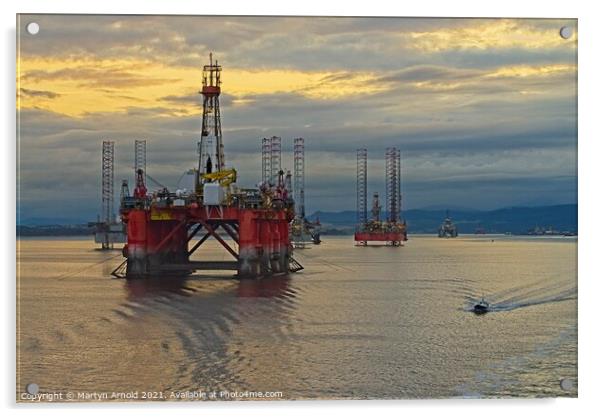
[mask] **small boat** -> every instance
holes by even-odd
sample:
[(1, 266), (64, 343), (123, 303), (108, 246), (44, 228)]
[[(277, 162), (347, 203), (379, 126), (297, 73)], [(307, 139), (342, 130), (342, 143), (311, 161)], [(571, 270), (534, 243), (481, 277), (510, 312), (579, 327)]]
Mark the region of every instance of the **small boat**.
[(490, 307), (489, 303), (482, 298), (479, 302), (474, 305), (472, 311), (476, 314), (484, 314), (488, 312), (490, 308)]

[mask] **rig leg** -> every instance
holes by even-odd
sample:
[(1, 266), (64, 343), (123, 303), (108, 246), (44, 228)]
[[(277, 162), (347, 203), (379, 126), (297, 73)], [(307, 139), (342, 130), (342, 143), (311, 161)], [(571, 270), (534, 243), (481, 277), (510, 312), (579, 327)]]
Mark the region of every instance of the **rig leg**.
[(258, 242), (260, 235), (258, 232), (258, 227), (261, 223), (256, 222), (251, 213), (242, 213), (241, 217), (239, 220), (239, 253), (238, 276), (241, 278), (254, 278), (260, 275), (259, 255), (257, 242)]
[(279, 253), (279, 268), (280, 272), (287, 273), (290, 271), (290, 267), (291, 247), (289, 239), (289, 228), (287, 223), (280, 221), (278, 224), (280, 234)]
[(128, 243), (123, 254), (127, 257), (126, 278), (133, 278), (154, 275), (159, 275), (165, 272), (165, 267), (185, 271), (189, 261), (187, 231), (184, 221), (166, 220), (150, 220), (148, 211), (140, 210), (132, 210), (128, 217)]
[(280, 255), (281, 257), (280, 248), (280, 242), (281, 240), (280, 235), (280, 231), (279, 222), (274, 222), (270, 222), (270, 226), (272, 241), (270, 259), (270, 268), (272, 273), (277, 274), (282, 273), (280, 261)]
[(147, 250), (147, 225), (146, 212), (143, 210), (132, 210), (129, 216), (128, 227), (128, 243), (125, 249), (127, 258), (126, 277), (136, 277), (143, 276), (148, 274)]
[(270, 222), (266, 220), (259, 221), (260, 235), (260, 275), (269, 275), (271, 272), (272, 243)]

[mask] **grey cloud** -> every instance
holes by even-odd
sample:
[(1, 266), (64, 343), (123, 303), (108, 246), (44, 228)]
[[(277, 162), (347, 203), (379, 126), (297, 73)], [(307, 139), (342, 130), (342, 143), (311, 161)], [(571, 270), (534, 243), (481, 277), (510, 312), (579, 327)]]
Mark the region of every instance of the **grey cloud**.
[(76, 68), (67, 68), (55, 71), (37, 70), (28, 71), (21, 77), (24, 82), (30, 80), (36, 81), (43, 80), (56, 80), (67, 79), (84, 81), (78, 86), (83, 87), (102, 87), (115, 89), (125, 87), (150, 86), (155, 85), (166, 84), (178, 81), (177, 79), (153, 78), (136, 75), (135, 73), (119, 69), (99, 68), (91, 66), (84, 66)]
[(188, 105), (193, 104), (199, 104), (199, 97), (189, 94), (184, 95), (172, 95), (161, 97), (159, 101), (164, 101), (170, 103), (174, 103), (179, 105), (184, 104)]
[[(118, 57), (130, 56), (172, 64), (199, 67), (205, 61), (209, 51), (214, 51), (220, 60), (228, 65), (246, 68), (290, 68), (320, 70), (354, 69), (393, 70), (423, 63), (426, 58), (433, 64), (444, 66), (449, 64), (474, 67), (532, 62), (547, 62), (559, 58), (571, 60), (575, 52), (571, 49), (528, 50), (524, 49), (489, 51), (485, 50), (453, 51), (426, 54), (411, 48), (412, 39), (402, 36), (408, 33), (444, 28), (451, 28), (480, 23), (487, 19), (354, 18), (268, 17), (200, 16), (168, 16), (22, 15), (22, 25), (34, 18), (40, 22), (44, 37), (21, 37), (21, 50), (24, 55), (71, 57), (75, 56)], [(520, 25), (547, 29), (570, 21), (518, 20)]]
[[(171, 95), (165, 96), (160, 98), (159, 101), (165, 102), (169, 104), (173, 104), (177, 106), (188, 105), (188, 106), (193, 105), (200, 106), (202, 102), (202, 97), (198, 94), (183, 94), (179, 95)], [(227, 108), (232, 106), (235, 97), (231, 95), (226, 93), (221, 93), (219, 99), (220, 103), (220, 107)]]
[(577, 51), (569, 47), (562, 49), (526, 49), (510, 48), (502, 49), (496, 48), (481, 50), (443, 51), (441, 53), (432, 55), (431, 62), (436, 65), (442, 65), (461, 66), (467, 68), (471, 68), (490, 69), (502, 66), (519, 65), (537, 65), (556, 64), (560, 63), (567, 64), (574, 64), (576, 60)]
[(49, 99), (53, 99), (61, 96), (61, 94), (55, 92), (43, 90), (37, 90), (21, 88), (19, 90), (20, 94), (27, 96), (34, 97), (41, 97)]
[[(529, 199), (573, 199), (576, 192), (576, 74), (559, 73), (541, 77), (485, 77), (492, 70), (506, 64), (576, 64), (575, 50), (537, 50), (515, 49), (472, 51), (446, 51), (430, 54), (420, 53), (404, 45), (403, 32), (461, 26), (466, 20), (412, 19), (235, 18), (88, 16), (39, 16), (44, 37), (23, 37), (21, 44), (24, 56), (103, 57), (162, 59), (167, 65), (189, 65), (200, 69), (211, 49), (224, 66), (224, 81), (229, 68), (288, 68), (302, 70), (337, 70), (337, 75), (320, 80), (325, 84), (351, 79), (355, 70), (374, 71), (384, 91), (312, 100), (303, 89), (292, 93), (258, 94), (241, 97), (229, 96), (227, 80), (223, 86), (222, 112), (227, 164), (238, 169), (241, 185), (252, 186), (260, 178), (260, 138), (274, 134), (284, 137), (284, 167), (292, 167), (292, 137), (306, 137), (307, 161), (307, 210), (353, 209), (355, 202), (355, 148), (369, 148), (371, 191), (384, 189), (384, 148), (397, 145), (402, 151), (404, 201), (407, 208), (461, 201), (479, 208), (518, 204)], [(155, 108), (139, 108), (131, 98), (124, 98), (124, 111), (109, 113), (89, 113), (78, 119), (38, 109), (21, 110), (20, 182), (23, 212), (72, 212), (93, 218), (100, 204), (100, 151), (103, 138), (116, 141), (116, 180), (133, 177), (133, 139), (147, 139), (149, 174), (172, 187), (183, 171), (196, 165), (196, 147), (200, 126), (200, 97), (196, 90), (187, 94), (177, 91), (158, 100)], [(93, 67), (60, 75), (88, 82), (90, 77), (110, 94), (120, 94), (120, 87), (136, 81), (135, 73), (124, 68), (105, 74)], [(559, 21), (523, 21), (538, 27), (555, 27)], [(449, 84), (453, 87), (417, 88), (416, 82)], [(198, 104), (198, 114), (183, 116), (182, 109)], [(28, 75), (51, 78), (59, 75), (46, 71)], [(248, 100), (246, 105), (234, 100), (242, 98)], [(158, 76), (155, 82), (170, 82)]]
[(445, 67), (429, 65), (420, 65), (403, 69), (381, 77), (378, 81), (382, 82), (395, 81), (414, 81), (447, 80), (464, 80), (474, 78), (483, 75), (483, 71), (480, 71), (468, 69), (461, 69), (450, 67)]
[[(371, 189), (383, 188), (384, 146), (400, 146), (403, 156), (403, 173), (407, 204), (411, 207), (445, 202), (455, 191), (469, 199), (467, 189), (489, 188), (488, 194), (494, 195), (501, 180), (511, 175), (515, 184), (522, 184), (528, 177), (538, 190), (548, 189), (554, 178), (574, 175), (574, 138), (548, 140), (547, 133), (541, 133), (539, 139), (529, 132), (523, 136), (474, 139), (430, 139), (427, 133), (418, 138), (392, 137), (380, 140), (366, 137), (362, 132), (343, 131), (336, 137), (334, 129), (330, 138), (309, 131), (301, 132), (306, 137), (307, 159), (307, 196), (309, 210), (352, 209), (354, 204), (355, 148), (361, 145), (368, 146), (371, 160)], [(100, 177), (100, 143), (103, 138), (116, 141), (116, 179), (132, 177), (133, 139), (147, 139), (149, 174), (172, 187), (183, 171), (194, 166), (196, 161), (196, 144), (199, 119), (195, 117), (162, 120), (141, 115), (97, 115), (81, 125), (64, 120), (65, 131), (58, 134), (56, 124), (45, 133), (43, 127), (35, 128), (41, 112), (32, 111), (22, 118), (29, 134), (23, 139), (21, 158), (21, 180), (23, 203), (28, 211), (39, 205), (58, 211), (62, 204), (79, 204), (81, 200), (90, 199), (83, 206), (97, 207), (90, 202), (99, 201)], [(225, 137), (227, 162), (239, 170), (242, 185), (253, 186), (260, 176), (260, 135), (251, 136), (249, 132), (233, 132)], [(266, 133), (281, 133), (284, 141), (284, 167), (291, 167), (292, 132), (275, 131)], [(472, 196), (471, 204), (483, 206), (497, 200), (487, 200)], [(87, 125), (96, 126), (111, 119), (110, 123), (94, 131)], [(54, 206), (49, 206), (55, 195), (63, 196)], [(434, 137), (441, 137), (445, 132), (439, 132)]]

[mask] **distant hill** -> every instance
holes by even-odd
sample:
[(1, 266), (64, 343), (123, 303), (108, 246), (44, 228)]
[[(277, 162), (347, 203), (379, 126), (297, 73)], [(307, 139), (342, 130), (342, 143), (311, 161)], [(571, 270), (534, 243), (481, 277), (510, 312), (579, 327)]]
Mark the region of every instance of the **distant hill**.
[(29, 226), (17, 225), (16, 230), (17, 236), (79, 236), (92, 235), (92, 229), (84, 225), (59, 225), (37, 226)]
[(482, 211), (484, 210), (479, 210), (468, 207), (449, 205), (450, 206), (444, 205), (432, 205), (430, 206), (420, 207), (420, 208), (416, 210), (429, 211), (444, 211), (448, 210), (453, 211), (458, 211), (471, 212)]
[[(457, 226), (460, 233), (473, 234), (477, 227), (482, 227), (488, 233), (524, 233), (537, 226), (546, 228), (550, 227), (560, 231), (577, 231), (577, 204), (566, 204), (537, 207), (511, 207), (488, 211), (464, 209), (460, 210), (450, 210), (451, 219)], [(405, 211), (403, 215), (408, 225), (408, 232), (413, 233), (435, 233), (445, 217), (446, 209), (414, 209)], [(328, 212), (318, 211), (308, 217), (312, 220), (319, 218), (325, 229), (330, 228), (352, 230), (356, 221), (356, 211)]]
[[(476, 227), (482, 227), (488, 233), (524, 233), (537, 226), (545, 228), (551, 227), (555, 230), (577, 232), (577, 204), (566, 204), (537, 207), (511, 207), (488, 211), (465, 209), (449, 209), (452, 220), (457, 226), (460, 234), (474, 234)], [(17, 228), (17, 233), (23, 236), (30, 235), (79, 235), (90, 234), (91, 230), (87, 228), (86, 222), (79, 219), (41, 218), (30, 218), (21, 221)], [(409, 209), (402, 214), (408, 225), (408, 233), (436, 233), (445, 216), (446, 209)], [(326, 235), (349, 234), (354, 231), (356, 220), (356, 212), (350, 210), (337, 212), (318, 211), (308, 216), (311, 221), (319, 217), (320, 221), (323, 225), (322, 233)]]
[(56, 225), (60, 226), (79, 225), (84, 225), (88, 223), (88, 221), (95, 221), (95, 217), (88, 220), (76, 218), (50, 217), (29, 217), (25, 218), (18, 219), (18, 226), (45, 226)]

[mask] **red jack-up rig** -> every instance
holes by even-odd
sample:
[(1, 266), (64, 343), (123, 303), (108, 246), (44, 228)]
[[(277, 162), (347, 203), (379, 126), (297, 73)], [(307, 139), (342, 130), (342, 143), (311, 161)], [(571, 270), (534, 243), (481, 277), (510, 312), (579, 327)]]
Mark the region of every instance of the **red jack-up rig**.
[[(285, 274), (303, 269), (292, 257), (293, 250), (289, 236), (289, 223), (295, 216), (289, 181), (285, 180), (283, 171), (279, 169), (274, 184), (262, 182), (258, 188), (247, 189), (236, 187), (237, 174), (235, 169), (226, 169), (221, 127), (219, 99), (221, 88), (221, 66), (210, 57), (210, 64), (204, 66), (202, 86), (203, 109), (198, 168), (188, 171), (192, 179), (190, 189), (179, 189), (174, 193), (164, 187), (149, 195), (145, 181), (147, 174), (142, 168), (136, 167), (136, 181), (133, 196), (122, 196), (120, 212), (122, 221), (127, 225), (127, 242), (122, 252), (126, 259), (112, 274), (118, 277), (130, 278), (176, 274), (189, 274), (196, 270), (235, 270), (240, 278), (252, 278), (275, 274)], [(191, 256), (210, 238), (216, 239), (233, 258), (229, 261), (192, 261)]]
[(401, 246), (403, 242), (407, 241), (407, 230), (405, 220), (401, 221), (401, 174), (400, 151), (396, 148), (387, 148), (385, 156), (386, 160), (386, 166), (385, 170), (386, 176), (386, 219), (381, 222), (381, 209), (378, 193), (374, 193), (371, 213), (373, 217), (368, 221), (367, 212), (367, 149), (357, 149), (357, 224), (354, 238), (356, 245), (367, 246), (369, 241), (376, 241), (385, 242), (389, 245), (396, 246)]

